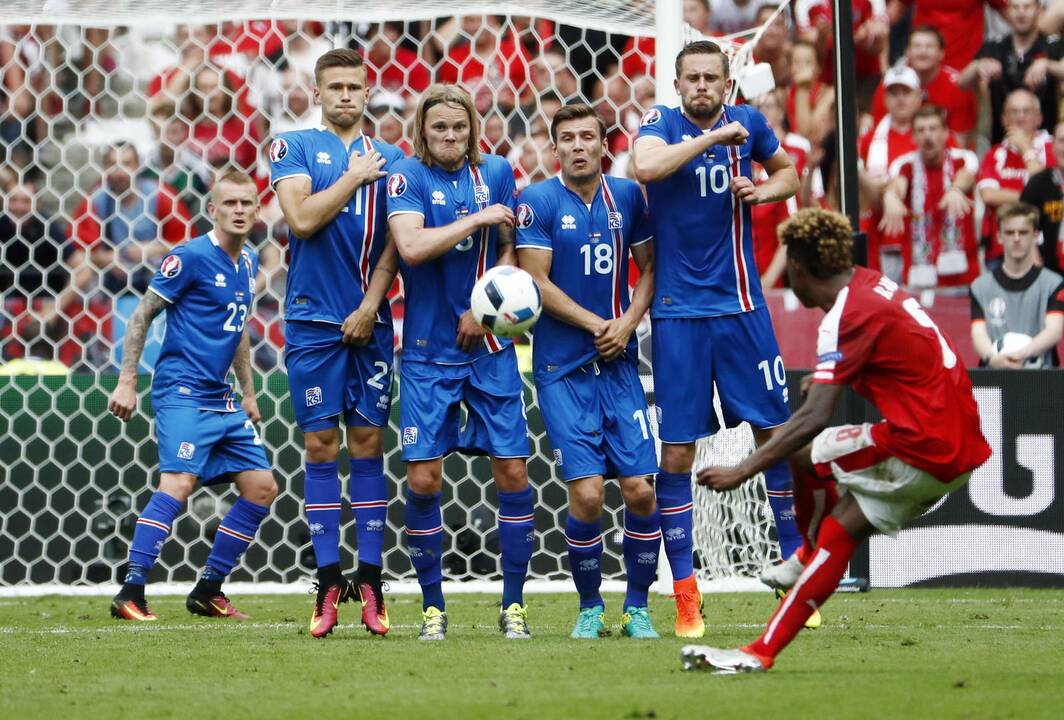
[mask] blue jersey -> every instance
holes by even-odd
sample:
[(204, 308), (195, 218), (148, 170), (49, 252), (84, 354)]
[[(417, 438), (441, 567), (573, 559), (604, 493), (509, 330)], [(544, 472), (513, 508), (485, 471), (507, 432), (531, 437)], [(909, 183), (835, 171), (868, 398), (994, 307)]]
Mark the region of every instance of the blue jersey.
[[(470, 296), (475, 281), (498, 262), (498, 227), (491, 227), (476, 232), (436, 259), (414, 266), (400, 262), (405, 294), (403, 357), (407, 360), (448, 364), (466, 363), (507, 347), (511, 341), (488, 334), (475, 350), (467, 353), (456, 346), (459, 317), (470, 309)], [(409, 213), (423, 215), (425, 228), (443, 227), (493, 204), (514, 206), (515, 185), (511, 166), (500, 156), (483, 154), (481, 166), (466, 165), (451, 173), (438, 166), (428, 167), (417, 158), (409, 158), (397, 164), (388, 179), (388, 216)]]
[[(285, 303), (285, 320), (314, 321), (341, 324), (362, 302), (376, 264), (385, 246), (386, 232), (386, 216), (385, 179), (358, 188), (336, 216), (311, 237), (302, 240), (289, 231), (290, 254)], [(285, 177), (310, 177), (312, 194), (320, 192), (335, 184), (347, 169), (349, 156), (354, 149), (366, 155), (375, 150), (385, 158), (385, 171), (405, 156), (397, 147), (363, 136), (358, 137), (347, 147), (337, 135), (323, 127), (283, 133), (270, 146), (271, 182), (274, 186)], [(379, 311), (380, 321), (390, 323), (390, 311), (387, 301), (382, 301)]]
[(228, 381), (229, 370), (253, 305), (258, 261), (254, 252), (245, 246), (237, 263), (217, 244), (212, 232), (179, 245), (163, 261), (148, 288), (169, 303), (166, 313), (166, 332), (155, 368), (152, 386), (152, 407), (192, 407), (209, 410), (231, 412), (237, 409), (232, 388)]
[[(605, 319), (619, 318), (631, 305), (628, 289), (629, 248), (652, 239), (646, 204), (638, 184), (630, 180), (601, 176), (600, 187), (589, 208), (579, 196), (565, 186), (559, 176), (530, 186), (522, 193), (517, 211), (517, 247), (543, 248), (553, 251), (549, 279), (579, 305)], [(535, 326), (533, 342), (534, 373), (537, 385), (553, 382), (598, 357), (593, 336), (584, 330), (545, 313)], [(638, 357), (634, 335), (627, 350), (628, 358), (633, 361)]]
[[(747, 312), (764, 305), (752, 244), (750, 206), (736, 198), (730, 188), (731, 179), (738, 176), (753, 177), (751, 161), (765, 162), (775, 155), (780, 145), (761, 112), (749, 105), (725, 106), (715, 129), (736, 120), (750, 133), (746, 143), (740, 146), (715, 145), (664, 180), (647, 184), (647, 195), (654, 226), (655, 248), (655, 292), (651, 312), (654, 318), (709, 317)], [(638, 136), (658, 138), (674, 145), (704, 132), (678, 109), (657, 105), (644, 114)]]

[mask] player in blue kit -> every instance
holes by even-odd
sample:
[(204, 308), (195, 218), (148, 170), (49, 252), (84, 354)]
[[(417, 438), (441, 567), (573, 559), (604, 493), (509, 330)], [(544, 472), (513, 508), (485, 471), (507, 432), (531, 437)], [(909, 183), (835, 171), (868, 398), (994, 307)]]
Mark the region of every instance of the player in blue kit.
[(400, 417), (403, 457), (408, 466), (405, 517), (409, 553), (423, 592), (423, 619), (420, 640), (444, 640), (447, 624), (441, 565), (443, 530), (440, 505), (443, 457), (453, 451), (489, 455), (499, 498), (498, 521), (504, 583), (500, 628), (508, 639), (530, 638), (522, 590), (534, 542), (534, 496), (528, 484), (525, 464), (529, 449), (516, 356), (510, 340), (487, 334), (470, 313), (470, 293), (475, 282), (490, 266), (515, 264), (513, 203), (515, 186), (511, 168), (503, 158), (479, 152), (479, 122), (470, 96), (456, 86), (432, 85), (421, 96), (414, 123), (415, 156), (397, 164), (388, 178), (388, 221), (399, 252), (405, 291), (403, 358), (401, 366)]
[[(633, 332), (650, 305), (653, 289), (653, 263), (646, 204), (638, 183), (602, 175), (601, 162), (605, 147), (605, 126), (591, 106), (578, 104), (563, 106), (552, 119), (551, 136), (562, 174), (531, 186), (522, 193), (517, 211), (517, 246), (520, 263), (538, 282), (545, 312), (535, 328), (533, 342), (534, 373), (541, 412), (559, 472), (568, 485), (569, 509), (565, 530), (571, 572), (580, 597), (580, 610), (572, 638), (596, 638), (606, 633), (601, 585), (602, 532), (600, 519), (604, 498), (604, 475), (617, 476), (625, 503), (623, 549), (628, 579), (621, 633), (634, 638), (658, 638), (647, 609), (648, 591), (655, 577), (661, 533), (651, 478), (657, 470), (657, 454), (649, 430), (646, 400), (638, 374), (638, 349)], [(629, 251), (641, 273), (631, 300), (628, 291)]]
[[(109, 402), (109, 411), (125, 422), (135, 413), (137, 369), (152, 319), (166, 309), (166, 333), (153, 376), (151, 397), (160, 461), (160, 483), (136, 523), (124, 584), (110, 605), (113, 617), (137, 621), (157, 620), (145, 601), (144, 586), (175, 520), (198, 483), (235, 482), (240, 496), (219, 526), (203, 574), (185, 602), (189, 611), (202, 616), (245, 619), (221, 591), (222, 583), (252, 541), (278, 490), (254, 425), (260, 418), (253, 381), (246, 324), (254, 302), (257, 255), (244, 245), (258, 214), (257, 186), (247, 174), (233, 171), (220, 176), (212, 189), (208, 210), (215, 226), (211, 232), (178, 246), (165, 258), (126, 328), (120, 378)], [(238, 405), (227, 377), (231, 365), (241, 386), (242, 398)]]
[[(728, 105), (723, 102), (731, 85), (728, 59), (714, 42), (700, 41), (686, 45), (676, 58), (676, 89), (683, 103), (680, 109), (657, 105), (645, 113), (632, 155), (637, 179), (646, 185), (654, 232), (656, 286), (651, 310), (655, 397), (660, 419), (662, 458), (656, 486), (666, 552), (673, 573), (678, 610), (701, 600), (692, 570), (692, 504), (691, 475), (696, 441), (720, 429), (713, 405), (714, 383), (727, 426), (749, 421), (759, 446), (789, 417), (785, 372), (757, 275), (751, 236), (751, 204), (782, 200), (796, 194), (800, 184), (793, 165), (761, 113), (748, 105)], [(765, 471), (767, 487), (784, 558), (802, 545), (794, 519), (790, 471), (784, 462)], [(702, 618), (691, 615), (691, 622), (676, 633), (683, 637), (700, 637), (705, 633)], [(751, 179), (753, 162), (763, 165), (769, 179), (756, 187)]]
[[(361, 126), (368, 91), (366, 70), (357, 51), (337, 48), (322, 55), (315, 66), (315, 98), (322, 108), (322, 127), (282, 134), (270, 145), (271, 178), (289, 229), (290, 260), (285, 301), (285, 360), (294, 414), (303, 433), (306, 453), (304, 504), (317, 566), (317, 596), (310, 627), (312, 637), (325, 637), (335, 627), (339, 603), (361, 597), (363, 623), (372, 634), (385, 635), (390, 627), (381, 584), (382, 553), (388, 497), (380, 429), (388, 423), (392, 396), (393, 331), (387, 294), (397, 272), (397, 258), (386, 229), (385, 171), (404, 157), (400, 149), (362, 135)], [(344, 580), (340, 564), (341, 489), (337, 465), (341, 439), (337, 421), (343, 418), (351, 469), (349, 489), (356, 522), (359, 566), (357, 584)]]

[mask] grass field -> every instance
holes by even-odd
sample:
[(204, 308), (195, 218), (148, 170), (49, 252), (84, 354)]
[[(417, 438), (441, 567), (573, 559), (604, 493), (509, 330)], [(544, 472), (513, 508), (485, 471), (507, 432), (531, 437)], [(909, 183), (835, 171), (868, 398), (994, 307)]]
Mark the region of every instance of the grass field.
[[(726, 677), (681, 671), (678, 655), (682, 642), (672, 637), (641, 643), (616, 636), (596, 641), (570, 641), (567, 636), (575, 614), (573, 594), (528, 596), (534, 639), (526, 643), (505, 642), (496, 631), (497, 598), (478, 595), (454, 595), (449, 599), (450, 633), (446, 642), (427, 645), (415, 641), (421, 606), (412, 596), (391, 597), (392, 634), (381, 640), (348, 623), (323, 642), (306, 635), (311, 596), (258, 596), (233, 598), (253, 619), (242, 624), (191, 618), (178, 597), (156, 598), (152, 607), (161, 618), (157, 624), (136, 626), (108, 619), (106, 598), (0, 599), (0, 717), (5, 718), (378, 718), (744, 718), (1058, 718), (1064, 716), (1064, 592), (1023, 590), (881, 590), (862, 595), (838, 595), (825, 607), (825, 628), (803, 634), (768, 674)], [(708, 644), (732, 646), (754, 638), (775, 603), (768, 594), (707, 595)], [(654, 597), (651, 608), (659, 631), (671, 630), (671, 600)], [(357, 605), (342, 606), (341, 622), (354, 623)], [(620, 597), (606, 598), (615, 623)]]

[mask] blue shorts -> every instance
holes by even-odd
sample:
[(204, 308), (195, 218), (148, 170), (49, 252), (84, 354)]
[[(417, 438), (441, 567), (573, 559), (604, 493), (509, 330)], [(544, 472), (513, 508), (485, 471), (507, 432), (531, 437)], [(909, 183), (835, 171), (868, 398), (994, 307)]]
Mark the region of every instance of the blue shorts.
[(770, 314), (765, 307), (747, 313), (705, 318), (659, 318), (652, 321), (653, 368), (660, 440), (667, 443), (688, 443), (715, 433), (721, 428), (713, 404), (715, 382), (726, 427), (733, 427), (746, 420), (756, 429), (770, 428), (783, 424), (790, 416), (785, 371), (773, 330)]
[(188, 473), (196, 476), (205, 484), (229, 481), (232, 474), (250, 470), (270, 470), (261, 439), (244, 411), (226, 412), (209, 411), (191, 407), (155, 407), (155, 432), (158, 443), (160, 473)]
[(305, 433), (336, 427), (340, 415), (348, 426), (384, 426), (388, 423), (391, 404), (393, 373), (393, 330), (390, 324), (379, 323), (375, 325), (373, 337), (366, 346), (357, 347), (343, 343), (340, 325), (292, 320), (285, 325), (285, 361), (294, 415), (297, 423)]
[(523, 387), (513, 346), (462, 365), (446, 365), (413, 361), (402, 361), (400, 373), (400, 419), (403, 461), (416, 461), (440, 458), (453, 451), (504, 458), (524, 458), (530, 454), (523, 400)]
[(654, 441), (650, 435), (646, 400), (635, 364), (628, 360), (593, 362), (537, 389), (540, 410), (553, 450), (556, 467), (566, 482), (595, 475), (629, 477), (652, 475), (657, 472), (658, 464)]

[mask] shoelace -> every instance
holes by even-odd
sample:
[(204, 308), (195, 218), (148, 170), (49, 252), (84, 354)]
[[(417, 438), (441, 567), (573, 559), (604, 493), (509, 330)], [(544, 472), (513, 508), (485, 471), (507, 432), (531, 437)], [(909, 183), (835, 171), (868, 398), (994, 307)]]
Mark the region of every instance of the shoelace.
[(511, 610), (505, 610), (505, 616), (510, 630), (523, 632), (527, 632), (527, 612), (522, 608)]
[(423, 616), (422, 634), (426, 635), (431, 634), (440, 634), (443, 630), (443, 622), (444, 616), (440, 614), (441, 615)]
[(585, 608), (580, 611), (578, 618), (577, 625), (580, 632), (588, 632), (597, 629), (599, 612), (598, 614), (594, 608)]
[(642, 630), (648, 630), (652, 629), (650, 622), (649, 614), (647, 610), (643, 608), (638, 608), (635, 611), (628, 613), (630, 625), (635, 626)]

